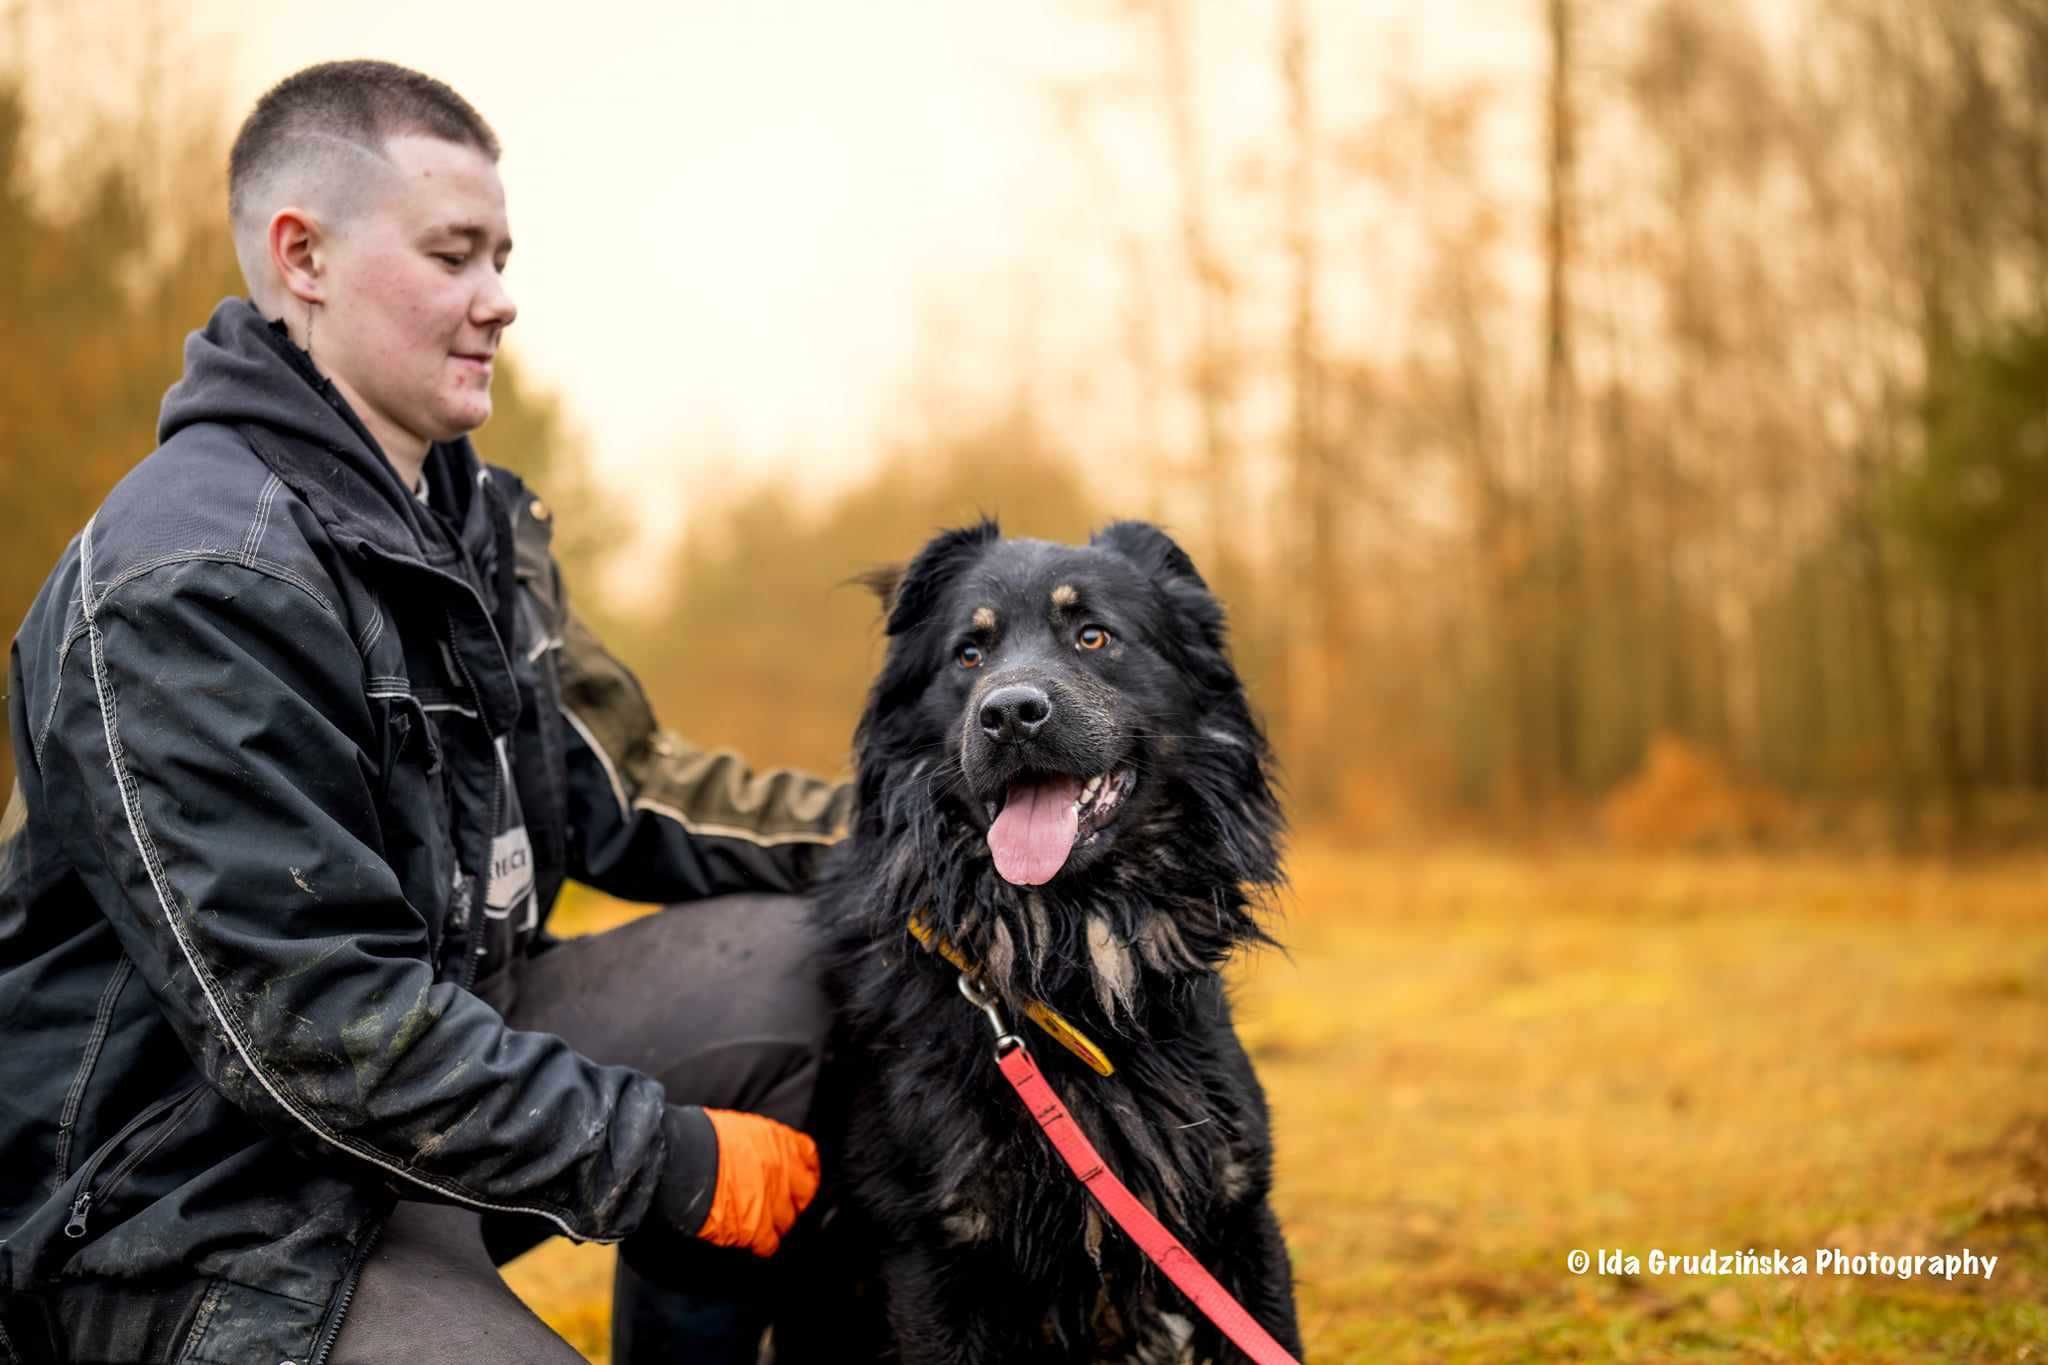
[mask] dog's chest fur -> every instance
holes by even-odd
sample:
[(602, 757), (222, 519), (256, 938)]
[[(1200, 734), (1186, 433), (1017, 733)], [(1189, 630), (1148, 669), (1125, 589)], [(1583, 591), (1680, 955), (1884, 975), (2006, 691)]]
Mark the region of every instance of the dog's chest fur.
[[(849, 1154), (892, 1154), (889, 1163), (859, 1169), (858, 1176), (888, 1242), (942, 1248), (953, 1265), (979, 1264), (1006, 1292), (1036, 1297), (1046, 1332), (1068, 1343), (1085, 1343), (1097, 1360), (1189, 1361), (1190, 1325), (1133, 1242), (1113, 1226), (1056, 1152), (997, 1068), (993, 1034), (981, 1014), (958, 995), (955, 971), (905, 937), (899, 946), (857, 954), (842, 989), (850, 1055), (865, 1058), (847, 1145)], [(1137, 1014), (1105, 1015), (1086, 972), (1076, 972), (1055, 1004), (1110, 1053), (1117, 1071), (1106, 1079), (1086, 1070), (1013, 1010), (1004, 1011), (1079, 1124), (1118, 1177), (1198, 1255), (1267, 1189), (1265, 1117), (1253, 1091), (1231, 1074), (1238, 1051), (1220, 983), (1212, 974), (1157, 975), (1136, 962), (1127, 983)], [(1164, 1037), (1149, 1036), (1152, 1023), (1170, 1026)]]

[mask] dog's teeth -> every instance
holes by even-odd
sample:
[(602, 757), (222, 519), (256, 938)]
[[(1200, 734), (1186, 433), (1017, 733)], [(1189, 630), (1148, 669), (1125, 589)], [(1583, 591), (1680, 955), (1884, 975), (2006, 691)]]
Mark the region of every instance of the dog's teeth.
[(1102, 775), (1097, 775), (1089, 780), (1082, 789), (1081, 796), (1081, 802), (1092, 801), (1098, 793), (1104, 780)]
[(992, 801), (988, 801), (984, 803), (987, 816), (992, 823), (996, 819), (997, 813), (996, 804)]

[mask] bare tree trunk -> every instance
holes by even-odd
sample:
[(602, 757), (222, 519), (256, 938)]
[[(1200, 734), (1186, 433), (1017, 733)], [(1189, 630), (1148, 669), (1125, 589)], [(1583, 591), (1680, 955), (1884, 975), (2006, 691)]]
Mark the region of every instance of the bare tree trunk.
[(1905, 847), (1918, 838), (1920, 794), (1915, 768), (1907, 742), (1909, 717), (1893, 612), (1895, 593), (1876, 519), (1877, 462), (1867, 455), (1857, 461), (1861, 487), (1856, 495), (1850, 522), (1852, 543), (1858, 559), (1871, 633), (1870, 666), (1882, 710), (1881, 733), (1893, 800), (1894, 842)]
[(2031, 89), (2033, 94), (2031, 140), (2027, 157), (2038, 315), (2048, 320), (2048, 11), (2033, 19), (2026, 38)]
[[(2035, 791), (2048, 791), (2048, 546), (2038, 534), (2024, 538), (2016, 554), (2016, 602), (2021, 613), (2019, 638), (2027, 642), (2020, 653), (2014, 777)], [(2037, 12), (2024, 24), (2032, 100), (2030, 137), (2026, 155), (2038, 319), (2048, 327), (2048, 8)]]
[[(1908, 107), (1921, 142), (1908, 166), (1916, 255), (1911, 274), (1917, 302), (1921, 377), (1918, 439), (1922, 452), (1929, 448), (1952, 398), (1959, 349), (1955, 282), (1951, 269), (1951, 249), (1957, 247), (1949, 214), (1956, 176), (1946, 157), (1946, 112), (1925, 66), (1917, 65), (1907, 74)], [(1966, 652), (1964, 610), (1960, 591), (1950, 582), (1937, 579), (1929, 593), (1929, 612), (1933, 622), (1931, 744), (1935, 782), (1951, 819), (1950, 841), (1964, 837), (1972, 821), (1968, 771), (1964, 756), (1962, 667)]]
[(1179, 220), (1183, 251), (1196, 289), (1198, 312), (1194, 385), (1201, 423), (1211, 562), (1222, 569), (1232, 550), (1230, 528), (1237, 519), (1236, 460), (1227, 422), (1234, 381), (1234, 359), (1230, 353), (1230, 282), (1226, 266), (1214, 246), (1207, 214), (1203, 162), (1196, 120), (1196, 93), (1184, 0), (1158, 0), (1154, 11), (1157, 21), (1164, 90), (1179, 192)]
[(1294, 268), (1292, 321), (1290, 330), (1292, 513), (1289, 537), (1300, 549), (1282, 558), (1299, 572), (1282, 596), (1289, 605), (1290, 637), (1284, 652), (1296, 798), (1311, 812), (1326, 811), (1334, 799), (1329, 758), (1331, 684), (1342, 655), (1340, 628), (1345, 594), (1336, 563), (1336, 483), (1330, 472), (1330, 450), (1322, 424), (1322, 371), (1315, 304), (1318, 281), (1314, 198), (1316, 146), (1308, 64), (1309, 44), (1302, 0), (1282, 0), (1280, 66), (1287, 93), (1292, 151), (1286, 210), (1288, 247)]
[[(1702, 250), (1700, 239), (1701, 203), (1705, 179), (1690, 108), (1691, 92), (1684, 85), (1669, 94), (1676, 103), (1665, 128), (1673, 163), (1669, 206), (1677, 237), (1670, 290), (1675, 371), (1672, 432), (1663, 445), (1660, 521), (1663, 590), (1665, 603), (1664, 666), (1665, 723), (1672, 731), (1696, 741), (1709, 738), (1688, 632), (1687, 603), (1679, 572), (1680, 547), (1689, 543), (1699, 518), (1687, 519), (1687, 473), (1703, 420), (1699, 389), (1704, 380), (1708, 347), (1705, 292), (1700, 281)], [(1678, 68), (1687, 82), (1699, 59), (1690, 23), (1679, 26)]]
[(2023, 770), (2029, 785), (2036, 791), (2048, 791), (2048, 546), (2037, 537), (2024, 549), (2027, 627), (2022, 636), (2029, 642), (2027, 680), (2029, 723)]
[(1628, 700), (1624, 713), (1606, 718), (1622, 730), (1611, 751), (1620, 757), (1619, 774), (1640, 767), (1658, 720), (1658, 654), (1651, 644), (1654, 628), (1653, 598), (1646, 569), (1651, 558), (1636, 527), (1637, 512), (1646, 498), (1637, 460), (1640, 449), (1630, 411), (1626, 378), (1616, 375), (1601, 400), (1603, 444), (1608, 454), (1607, 513), (1598, 520), (1607, 532), (1606, 559), (1598, 571), (1616, 611), (1614, 654), (1609, 666), (1618, 671)]
[(1523, 650), (1518, 634), (1522, 618), (1513, 583), (1522, 570), (1512, 563), (1519, 529), (1501, 465), (1505, 457), (1487, 386), (1496, 369), (1486, 351), (1481, 322), (1482, 304), (1473, 298), (1469, 261), (1455, 257), (1448, 266), (1447, 312), (1455, 367), (1448, 420), (1462, 456), (1462, 472), (1471, 509), (1469, 553), (1477, 614), (1472, 626), (1483, 673), (1498, 690), (1488, 711), (1500, 726), (1489, 754), (1494, 813), (1512, 820), (1522, 817), (1527, 799)]
[(1659, 662), (1656, 728), (1690, 738), (1694, 732), (1694, 708), (1685, 652), (1684, 598), (1680, 583), (1678, 553), (1683, 531), (1680, 510), (1680, 478), (1675, 440), (1668, 436), (1658, 440), (1658, 538), (1657, 553), (1660, 607), (1655, 648)]
[(1962, 667), (1967, 650), (1963, 606), (1954, 590), (1943, 588), (1933, 593), (1928, 604), (1934, 626), (1931, 656), (1934, 673), (1932, 714), (1934, 771), (1951, 820), (1950, 835), (1952, 843), (1966, 839), (1973, 826), (1974, 806), (1964, 746), (1963, 724), (1965, 706)]
[(1574, 464), (1575, 378), (1572, 333), (1571, 276), (1574, 252), (1576, 123), (1573, 105), (1573, 0), (1548, 0), (1547, 15), (1552, 59), (1547, 103), (1549, 120), (1545, 393), (1544, 398), (1544, 490), (1552, 520), (1549, 551), (1554, 592), (1548, 595), (1552, 716), (1550, 720), (1553, 770), (1566, 788), (1573, 787), (1579, 775), (1581, 681), (1579, 676), (1582, 604), (1580, 551)]
[(1795, 757), (1790, 773), (1800, 788), (1809, 790), (1827, 783), (1834, 774), (1828, 762), (1833, 752), (1830, 721), (1837, 709), (1828, 702), (1827, 669), (1833, 625), (1825, 596), (1828, 585), (1818, 570), (1807, 577), (1795, 595), (1793, 626), (1797, 636), (1789, 643), (1802, 667), (1793, 679), (1790, 711), (1794, 724), (1789, 746)]
[[(2001, 627), (2008, 614), (2003, 609), (2006, 599), (2003, 572), (1995, 584), (1976, 595), (1972, 603), (1973, 651), (1978, 679), (1977, 695), (1981, 737), (1974, 777), (1982, 785), (1996, 789), (2010, 785), (2012, 778), (2011, 760), (2013, 749), (2008, 702), (2009, 659)], [(2001, 569), (2015, 557), (2001, 556)]]

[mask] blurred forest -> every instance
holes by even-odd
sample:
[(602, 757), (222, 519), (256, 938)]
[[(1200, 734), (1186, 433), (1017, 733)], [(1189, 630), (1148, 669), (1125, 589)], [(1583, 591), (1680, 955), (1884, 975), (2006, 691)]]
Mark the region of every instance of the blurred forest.
[[(1230, 605), (1240, 660), (1279, 744), (1297, 822), (1366, 839), (1435, 833), (1595, 833), (1638, 844), (1844, 841), (1963, 846), (2039, 834), (2048, 778), (2048, 0), (1810, 0), (1766, 10), (1701, 0), (1528, 0), (1512, 9), (1545, 56), (1535, 80), (1418, 80), (1382, 54), (1329, 52), (1306, 0), (1273, 0), (1267, 46), (1240, 55), (1266, 72), (1272, 107), (1222, 119), (1198, 86), (1187, 0), (1097, 0), (1076, 9), (1127, 38), (1128, 72), (1047, 90), (1077, 157), (1100, 167), (1107, 202), (1127, 183), (1118, 155), (1171, 169), (1167, 232), (1140, 232), (1113, 214), (1072, 246), (1075, 282), (1105, 280), (1117, 326), (1064, 365), (1124, 392), (1134, 438), (1104, 442), (1067, 387), (1019, 378), (1001, 402), (929, 401), (876, 446), (870, 471), (836, 495), (814, 496), (799, 469), (779, 484), (606, 487), (567, 396), (547, 392), (509, 359), (480, 448), (531, 475), (562, 512), (564, 562), (581, 603), (646, 679), (671, 727), (767, 761), (838, 770), (878, 647), (873, 605), (849, 578), (986, 509), (1016, 532), (1074, 538), (1115, 515), (1157, 515), (1181, 536)], [(239, 109), (172, 118), (153, 102), (124, 123), (81, 131), (32, 101), (0, 44), (0, 620), (19, 622), (50, 564), (108, 487), (150, 447), (159, 396), (178, 371), (180, 341), (237, 282), (223, 223), (223, 153)], [(688, 527), (670, 562), (619, 569), (635, 503), (681, 499)], [(1363, 122), (1327, 115), (1315, 71), (1381, 88)], [(27, 152), (55, 127), (72, 150), (56, 159)]]

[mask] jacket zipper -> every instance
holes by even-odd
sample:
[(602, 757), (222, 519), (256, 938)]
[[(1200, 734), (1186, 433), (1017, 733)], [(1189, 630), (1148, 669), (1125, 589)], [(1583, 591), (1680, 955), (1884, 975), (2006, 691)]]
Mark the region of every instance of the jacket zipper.
[[(510, 643), (500, 637), (495, 620), (476, 587), (461, 577), (416, 560), (407, 560), (364, 542), (365, 548), (385, 560), (411, 571), (421, 570), (466, 592), (477, 606), (499, 650), (508, 676), (514, 676), (510, 654)], [(486, 843), (483, 867), (473, 890), (465, 918), (468, 940), (463, 947), (468, 959), (457, 980), (466, 989), (473, 985), (480, 964), (477, 949), (481, 935), (482, 908), (488, 887), (490, 841)], [(495, 750), (496, 735), (488, 718), (488, 708), (475, 679), (457, 644), (452, 615), (444, 608), (444, 625), (449, 649), (476, 706), (478, 720)], [(491, 827), (487, 839), (494, 842), (503, 816), (500, 766), (494, 752), (492, 764)], [(458, 538), (458, 547), (474, 573), (476, 567)]]
[(489, 884), (490, 870), (490, 850), (494, 845), (503, 817), (503, 799), (501, 763), (497, 751), (497, 738), (487, 717), (484, 699), (466, 660), (462, 656), (455, 635), (452, 619), (443, 612), (450, 652), (476, 705), (478, 720), (492, 751), (490, 761), (492, 783), (489, 826), (485, 835), (484, 857), (474, 878), (466, 914), (466, 933), (463, 951), (467, 959), (459, 979), (464, 990), (473, 986), (481, 958), (483, 923), (482, 911)]
[[(444, 623), (449, 639), (449, 647), (476, 706), (479, 723), (491, 749), (492, 789), (491, 814), (481, 863), (472, 888), (464, 950), (467, 959), (460, 979), (464, 990), (473, 986), (486, 950), (484, 906), (488, 897), (492, 867), (491, 854), (504, 819), (503, 760), (497, 749), (498, 737), (489, 720), (486, 702), (456, 640), (452, 616), (444, 608)], [(508, 677), (517, 677), (511, 663), (513, 642), (498, 629), (498, 616), (486, 607), (479, 586), (484, 582), (482, 571), (458, 532), (453, 539), (475, 582), (464, 584), (479, 607), (497, 646)], [(486, 471), (473, 495), (486, 499), (485, 516), (492, 521), (493, 542), (501, 586), (506, 578), (508, 545), (498, 539), (494, 494)], [(500, 611), (509, 605), (500, 601)]]
[(175, 1128), (175, 1124), (167, 1124), (154, 1140), (143, 1145), (129, 1155), (95, 1188), (94, 1182), (101, 1164), (131, 1136), (145, 1126), (171, 1117), (180, 1109), (196, 1102), (204, 1088), (196, 1084), (182, 1092), (147, 1108), (124, 1125), (87, 1163), (79, 1173), (80, 1192), (72, 1202), (64, 1232), (67, 1238), (80, 1239), (87, 1235), (87, 1222), (93, 1202), (117, 1188), (138, 1163), (154, 1152)]
[(361, 1275), (371, 1252), (385, 1225), (380, 1221), (369, 1233), (353, 1255), (345, 1272), (340, 1294), (336, 1302), (326, 1329), (322, 1334), (307, 1365), (325, 1365), (342, 1329), (344, 1319), (358, 1286)]
[(115, 1005), (134, 968), (133, 960), (123, 953), (101, 997), (92, 1030), (88, 1037), (77, 1074), (60, 1113), (56, 1177), (60, 1185), (67, 1178), (71, 1140), (83, 1096), (108, 1034)]

